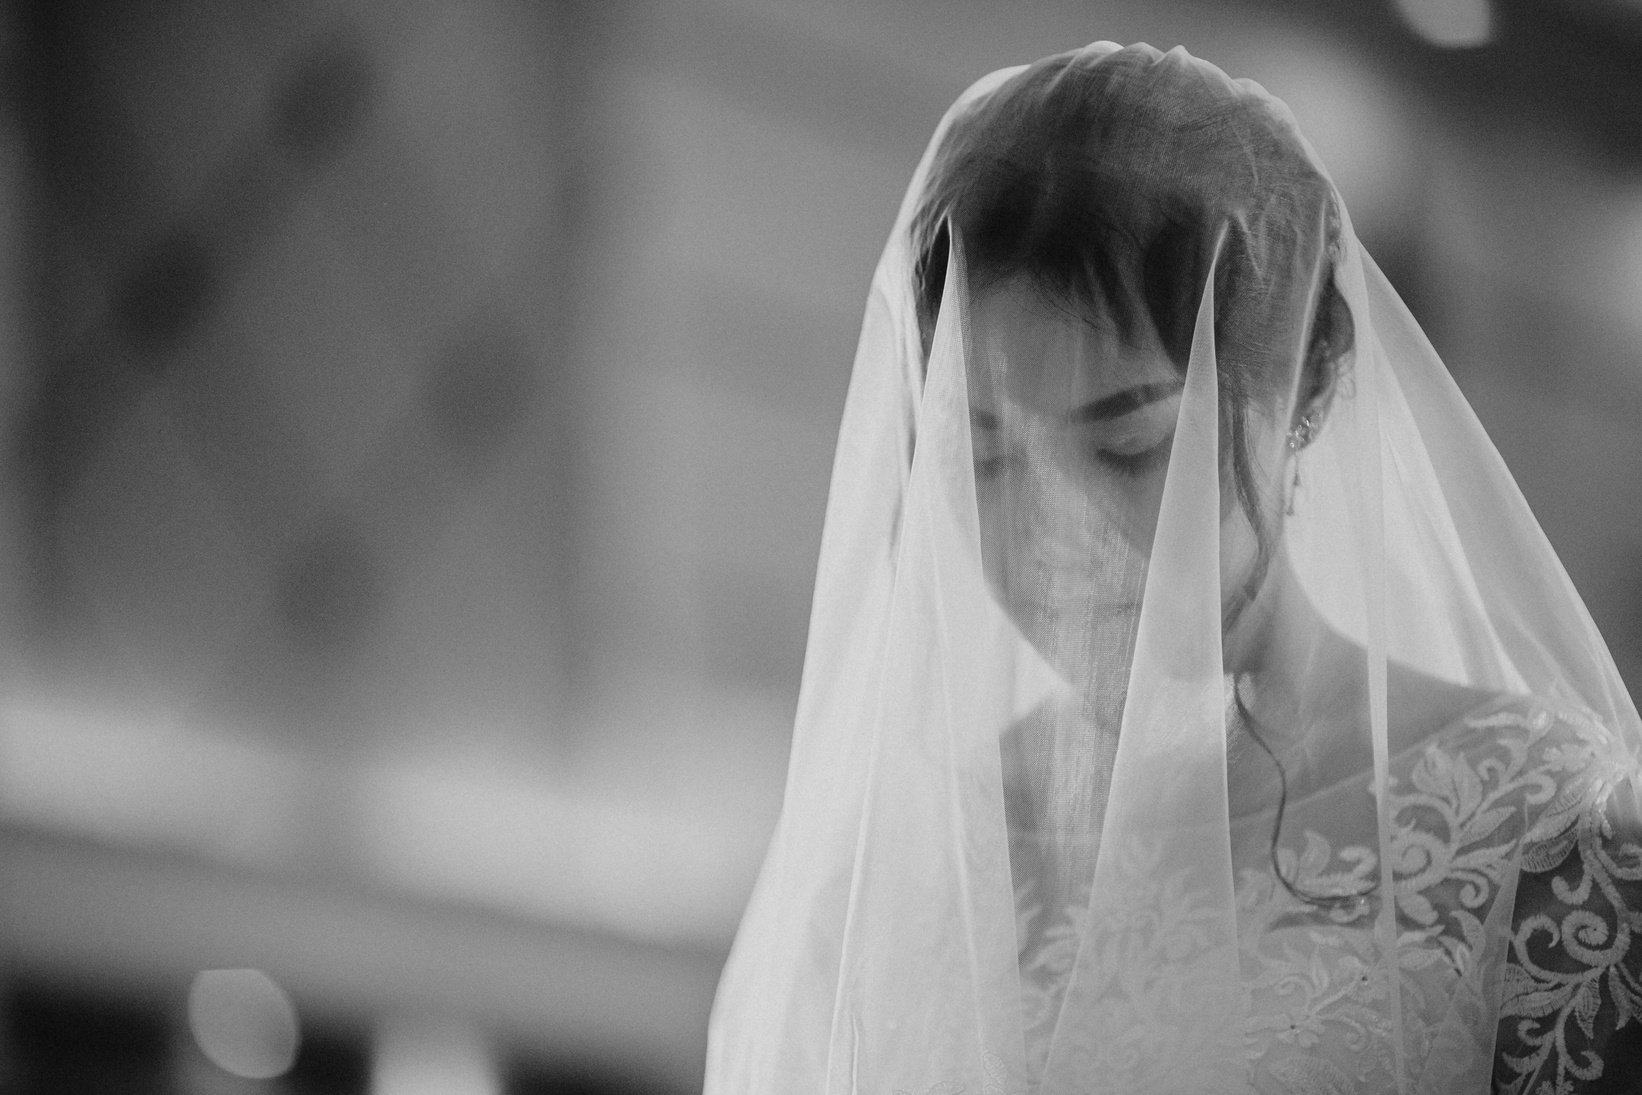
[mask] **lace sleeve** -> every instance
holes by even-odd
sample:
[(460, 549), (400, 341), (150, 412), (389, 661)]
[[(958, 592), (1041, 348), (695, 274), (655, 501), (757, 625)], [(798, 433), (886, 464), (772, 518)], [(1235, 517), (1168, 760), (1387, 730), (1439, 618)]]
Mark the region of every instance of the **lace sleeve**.
[(1642, 822), (1630, 787), (1613, 779), (1592, 778), (1569, 763), (1558, 788), (1524, 842), (1508, 963), (1505, 969), (1496, 1048), (1494, 1083), (1498, 1095), (1635, 1095), (1642, 1080), (1642, 938)]

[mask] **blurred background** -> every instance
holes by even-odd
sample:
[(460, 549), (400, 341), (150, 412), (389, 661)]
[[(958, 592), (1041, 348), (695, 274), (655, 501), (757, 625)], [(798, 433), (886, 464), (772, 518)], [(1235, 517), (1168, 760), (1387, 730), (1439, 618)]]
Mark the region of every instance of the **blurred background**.
[(699, 1090), (710, 995), (778, 806), (833, 443), (866, 286), (907, 178), (945, 105), (979, 74), (1102, 38), (1187, 48), (1284, 96), (1341, 185), (1362, 236), (1431, 333), (1516, 475), (1636, 690), (1642, 681), (1642, 3), (1635, 0), (1326, 0), (1210, 3), (932, 0), (260, 0), (31, 0), (0, 8), (0, 1092), (582, 1095)]

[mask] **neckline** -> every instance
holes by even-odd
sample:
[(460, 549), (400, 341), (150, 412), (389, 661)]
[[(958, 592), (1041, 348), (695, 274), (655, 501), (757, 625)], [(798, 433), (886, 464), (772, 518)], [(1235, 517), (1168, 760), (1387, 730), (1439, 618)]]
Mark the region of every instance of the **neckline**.
[[(1416, 753), (1440, 744), (1461, 733), (1473, 731), (1477, 721), (1512, 705), (1542, 705), (1535, 697), (1514, 693), (1497, 693), (1463, 711), (1423, 738), (1410, 742), (1388, 755), (1388, 768)], [(1369, 766), (1361, 767), (1308, 790), (1304, 794), (1288, 796), (1286, 807), (1290, 810), (1358, 782), (1370, 784), (1363, 789), (1372, 794), (1373, 769), (1371, 760)], [(1267, 810), (1251, 812), (1231, 817), (1231, 823), (1235, 825), (1270, 817)], [(1288, 757), (1299, 748), (1297, 744), (1279, 755)], [(1302, 736), (1296, 743), (1305, 742)]]

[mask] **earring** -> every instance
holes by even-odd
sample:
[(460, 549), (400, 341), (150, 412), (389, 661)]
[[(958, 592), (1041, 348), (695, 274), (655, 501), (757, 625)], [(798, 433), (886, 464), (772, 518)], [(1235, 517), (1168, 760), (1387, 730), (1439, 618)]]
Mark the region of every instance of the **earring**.
[(1320, 426), (1320, 420), (1313, 412), (1309, 412), (1292, 426), (1287, 435), (1286, 442), (1289, 450), (1296, 453), (1310, 444), (1314, 439)]
[(1300, 451), (1313, 441), (1319, 428), (1319, 419), (1312, 413), (1308, 413), (1292, 426), (1286, 437), (1286, 445), (1292, 455), (1293, 473), (1285, 511), (1286, 515), (1290, 516), (1294, 514), (1295, 497), (1300, 485)]

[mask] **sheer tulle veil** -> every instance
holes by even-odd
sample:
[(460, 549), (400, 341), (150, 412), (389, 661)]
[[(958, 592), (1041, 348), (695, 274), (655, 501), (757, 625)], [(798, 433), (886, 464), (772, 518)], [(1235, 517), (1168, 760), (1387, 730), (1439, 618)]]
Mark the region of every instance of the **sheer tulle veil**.
[[(1584, 810), (1632, 797), (1642, 729), (1604, 643), (1501, 460), (1413, 318), (1358, 241), (1338, 193), (1280, 101), (1186, 53), (1102, 44), (982, 78), (947, 112), (917, 169), (871, 283), (832, 475), (784, 806), (714, 1006), (706, 1088), (709, 1095), (1131, 1093), (1333, 1090), (1464, 1092), (1489, 1090), (1503, 1008), (1523, 990), (1510, 958), (1516, 880), (1563, 798)], [(1457, 763), (1512, 740), (1520, 721), (1524, 755), (1568, 725), (1567, 780), (1489, 799), (1506, 769)], [(1303, 950), (1350, 1010), (1344, 1033), (1282, 1027), (1294, 996), (1270, 963)], [(1485, 845), (1499, 852), (1466, 876), (1454, 857)]]

